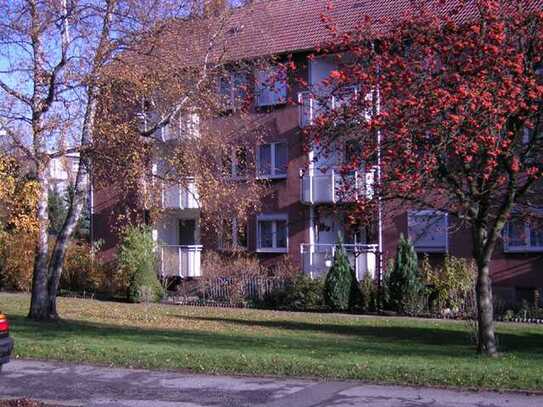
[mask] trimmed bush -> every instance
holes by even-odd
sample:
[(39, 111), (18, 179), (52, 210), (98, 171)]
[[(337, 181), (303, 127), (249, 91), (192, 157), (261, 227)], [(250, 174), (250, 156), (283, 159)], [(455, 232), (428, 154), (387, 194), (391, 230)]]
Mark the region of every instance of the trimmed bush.
[[(127, 299), (132, 302), (139, 302), (146, 301), (158, 302), (163, 296), (163, 289), (156, 275), (156, 259), (154, 249), (154, 244), (150, 228), (143, 226), (129, 226), (124, 231), (119, 253), (119, 268), (127, 289)], [(142, 297), (144, 292), (145, 298)]]
[(423, 285), (420, 278), (418, 270), (418, 259), (414, 248), (410, 241), (401, 235), (398, 245), (395, 260), (393, 266), (385, 280), (387, 287), (388, 307), (395, 311), (406, 314), (416, 314), (421, 311), (422, 303)]
[(361, 299), (360, 292), (355, 274), (350, 265), (346, 254), (341, 244), (337, 246), (334, 258), (333, 264), (326, 276), (324, 288), (324, 296), (327, 306), (334, 311), (346, 311), (358, 307)]
[(297, 273), (285, 286), (275, 288), (260, 301), (256, 301), (256, 305), (262, 307), (270, 309), (300, 311), (317, 311), (322, 310), (325, 306), (323, 294), (324, 288), (324, 281), (321, 279), (314, 279), (303, 273)]
[(287, 286), (285, 302), (288, 305), (289, 309), (301, 311), (306, 310), (315, 310), (322, 309), (324, 305), (323, 290), (324, 292), (324, 283), (322, 279), (313, 279), (309, 276), (300, 272), (294, 279), (291, 285)]

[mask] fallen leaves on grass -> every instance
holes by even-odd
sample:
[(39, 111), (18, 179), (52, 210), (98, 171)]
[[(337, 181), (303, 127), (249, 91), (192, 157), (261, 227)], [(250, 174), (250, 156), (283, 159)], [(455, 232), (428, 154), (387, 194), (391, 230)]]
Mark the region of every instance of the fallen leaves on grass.
[(26, 399), (18, 399), (16, 400), (0, 400), (0, 407), (55, 407), (53, 406), (44, 404), (44, 403), (32, 400)]

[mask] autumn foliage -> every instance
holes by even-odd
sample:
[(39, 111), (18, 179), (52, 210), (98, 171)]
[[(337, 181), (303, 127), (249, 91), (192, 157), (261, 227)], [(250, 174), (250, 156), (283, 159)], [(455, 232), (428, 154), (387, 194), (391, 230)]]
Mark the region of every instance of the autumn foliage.
[(359, 199), (352, 218), (367, 217), (375, 202), (386, 202), (390, 208), (394, 203), (448, 211), (460, 226), (472, 231), (473, 253), (478, 269), (479, 349), (491, 355), (497, 354), (494, 334), (490, 266), (490, 260), (505, 224), (514, 210), (520, 216), (537, 216), (533, 210), (539, 203), (538, 185), (541, 176), (542, 144), (541, 101), (543, 97), (542, 62), (543, 40), (543, 14), (537, 1), (497, 0), (477, 0), (454, 2), (414, 2), (402, 18), (365, 18), (353, 32), (342, 33), (334, 21), (332, 8), (322, 16), (334, 39), (323, 46), (321, 52), (335, 56), (339, 68), (330, 74), (326, 84), (330, 92), (337, 95), (348, 86), (357, 86), (358, 92), (341, 105), (331, 106), (317, 94), (323, 112), (306, 131), (309, 143), (327, 147), (340, 142), (357, 142), (361, 152), (344, 165), (344, 172), (368, 163), (379, 166), (378, 181), (375, 188), (377, 200)]

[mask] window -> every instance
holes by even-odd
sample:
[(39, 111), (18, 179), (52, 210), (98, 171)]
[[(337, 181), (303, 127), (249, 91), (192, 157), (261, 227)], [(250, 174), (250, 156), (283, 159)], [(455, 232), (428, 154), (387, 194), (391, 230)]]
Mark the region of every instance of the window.
[(288, 87), (286, 70), (278, 67), (274, 67), (267, 70), (261, 70), (256, 72), (256, 102), (257, 106), (270, 106), (287, 103), (287, 91)]
[(284, 178), (287, 176), (288, 162), (288, 150), (287, 143), (283, 142), (279, 142), (275, 143), (271, 143), (262, 145), (258, 147), (257, 160), (257, 165), (258, 177), (263, 178)]
[(257, 252), (269, 252), (286, 253), (288, 250), (288, 215), (284, 214), (262, 214), (257, 217)]
[(248, 83), (247, 74), (240, 72), (229, 72), (219, 79), (218, 90), (224, 110), (237, 110), (242, 106), (247, 97), (247, 89)]
[(408, 211), (408, 237), (413, 243), (416, 251), (423, 252), (433, 252), (438, 253), (447, 252), (448, 248), (448, 215), (444, 212), (433, 210), (421, 210), (417, 211)]
[(529, 252), (534, 251), (536, 252), (543, 251), (543, 226), (540, 221), (535, 220), (529, 221), (514, 218), (506, 224), (504, 231), (504, 252)]
[(228, 3), (231, 8), (237, 8), (245, 6), (248, 2), (248, 0), (228, 0)]
[(230, 220), (224, 220), (222, 226), (219, 237), (219, 248), (222, 250), (238, 250), (247, 248), (247, 224), (239, 222), (236, 218), (234, 218)]
[(169, 123), (162, 128), (162, 137), (163, 141), (173, 140), (177, 140), (185, 138), (194, 138), (199, 136), (200, 126), (200, 118), (197, 112), (186, 112), (176, 117), (172, 117)]
[(244, 147), (238, 147), (228, 156), (225, 157), (223, 161), (225, 172), (228, 176), (234, 179), (245, 179), (247, 176), (248, 158), (247, 153), (247, 149)]

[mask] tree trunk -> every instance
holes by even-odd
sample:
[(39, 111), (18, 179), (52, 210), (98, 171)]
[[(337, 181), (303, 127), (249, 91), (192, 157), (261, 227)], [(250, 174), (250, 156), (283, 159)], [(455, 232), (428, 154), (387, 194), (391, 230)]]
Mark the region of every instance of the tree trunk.
[[(41, 188), (40, 188), (37, 207), (37, 215), (39, 223), (38, 235), (36, 245), (36, 250), (32, 283), (31, 304), (28, 318), (35, 320), (45, 320), (49, 319), (48, 308), (48, 254), (48, 228), (49, 224), (48, 207), (48, 192), (49, 186), (45, 168), (38, 168), (37, 178)], [(43, 166), (40, 162), (39, 166)]]
[[(83, 171), (79, 169), (78, 177), (76, 181), (76, 190), (68, 211), (67, 217), (64, 223), (60, 234), (57, 238), (50, 261), (49, 268), (48, 300), (47, 302), (49, 318), (58, 318), (56, 303), (60, 281), (67, 249), (81, 213), (85, 197), (85, 190), (81, 189), (80, 182), (81, 182), (80, 175)], [(80, 165), (84, 165), (82, 162)]]
[(476, 261), (478, 274), (476, 286), (477, 308), (478, 336), (478, 352), (492, 357), (497, 356), (497, 351), (493, 310), (492, 288), (490, 274), (490, 267), (491, 257), (494, 250), (497, 233), (497, 228), (492, 229), (489, 236), (488, 224), (482, 219), (475, 223), (473, 231), (473, 253)]
[[(55, 243), (49, 266), (48, 299), (47, 303), (48, 313), (52, 318), (58, 318), (57, 306), (56, 301), (66, 253), (70, 241), (82, 211), (86, 196), (87, 191), (84, 187), (86, 186), (86, 182), (90, 182), (87, 178), (88, 173), (89, 161), (84, 152), (80, 156), (79, 166), (76, 177), (74, 188), (74, 194), (69, 206), (67, 216)], [(86, 109), (82, 132), (81, 145), (83, 147), (87, 146), (91, 141), (96, 109), (96, 88), (89, 85), (88, 92), (87, 109)]]
[(478, 274), (476, 287), (477, 301), (478, 333), (478, 352), (495, 357), (497, 353), (493, 307), (492, 289), (490, 277), (490, 269), (488, 260), (484, 260), (478, 263)]

